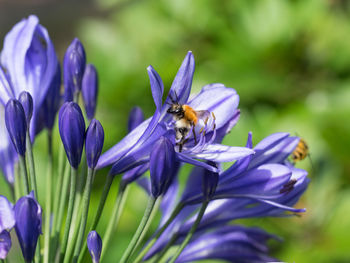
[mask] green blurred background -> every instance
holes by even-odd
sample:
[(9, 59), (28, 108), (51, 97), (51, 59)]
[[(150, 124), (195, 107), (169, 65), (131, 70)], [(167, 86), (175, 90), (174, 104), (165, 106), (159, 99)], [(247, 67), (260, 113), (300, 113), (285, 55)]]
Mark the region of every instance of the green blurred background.
[[(75, 35), (82, 41), (86, 49), (88, 62), (95, 64), (99, 72), (100, 86), (97, 115), (106, 131), (105, 150), (117, 142), (126, 134), (128, 113), (135, 104), (141, 106), (147, 117), (153, 114), (154, 108), (146, 68), (150, 63), (160, 73), (167, 91), (179, 66), (188, 50), (192, 50), (197, 62), (192, 91), (197, 93), (204, 84), (219, 82), (236, 89), (240, 97), (241, 119), (225, 140), (225, 144), (243, 146), (248, 132), (252, 130), (254, 143), (274, 132), (286, 131), (304, 138), (310, 146), (310, 157), (297, 165), (309, 171), (311, 183), (306, 193), (296, 207), (307, 207), (307, 212), (300, 217), (288, 218), (268, 218), (252, 220), (241, 220), (240, 223), (262, 227), (284, 238), (284, 242), (280, 244), (272, 243), (272, 254), (285, 262), (350, 262), (350, 193), (349, 189), (350, 147), (350, 2), (346, 0), (263, 0), (259, 1), (233, 0), (124, 0), (68, 1), (38, 0), (14, 1), (6, 0), (0, 2), (0, 34), (1, 40), (16, 22), (32, 13), (38, 15), (43, 25), (47, 28), (62, 60), (65, 50)], [(142, 216), (146, 203), (146, 196), (137, 186), (133, 186), (120, 224), (105, 258), (105, 262), (116, 262), (127, 245)], [(38, 170), (45, 175), (45, 133), (38, 138), (35, 148)], [(97, 175), (94, 186), (91, 211), (95, 211), (104, 182), (106, 170)], [(117, 191), (117, 185), (115, 182), (98, 230), (103, 234)], [(0, 193), (7, 193), (6, 185), (1, 182)], [(44, 180), (40, 188), (44, 191)], [(158, 225), (155, 219), (153, 229)], [(56, 141), (60, 140), (56, 133)]]

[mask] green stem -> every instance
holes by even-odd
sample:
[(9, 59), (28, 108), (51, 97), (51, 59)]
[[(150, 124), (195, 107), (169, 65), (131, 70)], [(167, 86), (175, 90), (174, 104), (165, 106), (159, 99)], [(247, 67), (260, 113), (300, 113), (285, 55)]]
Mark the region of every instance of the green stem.
[(115, 230), (117, 226), (125, 204), (126, 197), (128, 192), (129, 187), (128, 189), (127, 185), (122, 185), (122, 180), (119, 189), (110, 218), (105, 234), (104, 233), (102, 244), (103, 244), (101, 256), (101, 262), (103, 258), (110, 242), (112, 235), (112, 234)]
[(20, 165), (16, 164), (14, 170), (14, 184), (15, 198), (14, 202), (16, 202), (22, 195), (20, 179), (20, 173), (19, 166)]
[(73, 212), (75, 197), (76, 189), (77, 173), (77, 169), (71, 167), (71, 179), (70, 192), (69, 197), (67, 214), (66, 219), (64, 232), (60, 253), (60, 261), (61, 263), (63, 259), (65, 254), (68, 243), (68, 239), (70, 230), (72, 216)]
[(35, 167), (33, 154), (32, 145), (30, 138), (29, 130), (27, 131), (26, 142), (26, 158), (28, 162), (29, 170), (28, 168), (31, 187), (34, 191), (35, 198), (39, 201), (38, 195), (38, 191), (37, 187), (36, 178)]
[(123, 255), (121, 261), (120, 259), (120, 263), (126, 263), (130, 257), (132, 252), (139, 241), (140, 237), (145, 229), (146, 226), (154, 207), (155, 203), (158, 199), (151, 196), (150, 197), (144, 215), (140, 223), (138, 228), (135, 233), (132, 239)]
[(183, 203), (179, 203), (174, 210), (169, 218), (166, 222), (159, 230), (154, 237), (147, 245), (133, 262), (137, 263), (141, 262), (143, 258), (149, 250), (166, 229), (172, 222), (181, 211), (184, 207), (184, 205)]
[(19, 155), (19, 162), (21, 173), (23, 178), (25, 193), (28, 194), (30, 193), (29, 183), (28, 180), (27, 169), (26, 165), (25, 156), (23, 156)]
[(46, 176), (46, 198), (45, 205), (46, 203), (45, 220), (45, 231), (44, 236), (45, 234), (44, 241), (44, 263), (49, 263), (50, 253), (50, 232), (51, 210), (52, 187), (53, 167), (53, 162), (52, 141), (52, 133), (50, 129), (48, 132), (48, 172)]
[[(103, 190), (99, 205), (92, 224), (89, 230), (89, 232), (96, 229), (102, 214), (108, 194), (114, 178), (114, 176), (107, 175), (105, 184)], [(83, 248), (81, 255), (78, 262), (82, 262), (83, 257), (86, 251), (87, 247), (86, 242)]]
[(80, 223), (80, 227), (77, 241), (74, 252), (73, 260), (72, 262), (76, 263), (78, 259), (81, 248), (82, 247), (85, 230), (88, 216), (89, 203), (90, 199), (92, 182), (94, 171), (94, 169), (88, 168), (88, 174), (87, 178), (84, 192), (83, 197), (83, 210), (82, 219)]
[(175, 261), (179, 256), (183, 250), (189, 242), (196, 230), (204, 214), (209, 202), (208, 201), (204, 201), (199, 212), (195, 221), (186, 237), (178, 249), (175, 254), (169, 262), (170, 263), (174, 263)]

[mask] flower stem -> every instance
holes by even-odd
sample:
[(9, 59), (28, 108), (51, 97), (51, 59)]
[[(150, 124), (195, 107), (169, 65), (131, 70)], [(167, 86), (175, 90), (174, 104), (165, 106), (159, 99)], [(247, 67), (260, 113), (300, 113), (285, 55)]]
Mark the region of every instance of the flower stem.
[(27, 131), (26, 140), (26, 158), (28, 162), (28, 168), (31, 187), (34, 191), (34, 195), (37, 200), (39, 201), (38, 195), (38, 191), (37, 187), (36, 178), (35, 167), (33, 154), (32, 145), (30, 138), (29, 130)]
[(19, 160), (20, 170), (23, 178), (25, 193), (28, 194), (30, 193), (30, 191), (28, 179), (26, 163), (25, 158), (24, 156), (19, 155)]
[(171, 237), (171, 239), (167, 244), (161, 251), (162, 252), (158, 253), (157, 257), (152, 262), (156, 263), (161, 262), (161, 260), (164, 256), (168, 250), (175, 242), (177, 238), (178, 237), (176, 233)]
[(64, 233), (60, 253), (60, 261), (61, 263), (63, 259), (66, 251), (68, 240), (70, 229), (71, 221), (73, 212), (75, 197), (76, 187), (77, 173), (77, 169), (71, 167), (71, 181), (69, 198), (68, 205), (67, 215), (65, 225)]
[(46, 199), (45, 206), (46, 204), (45, 219), (45, 229), (44, 236), (45, 234), (44, 241), (45, 245), (44, 246), (44, 263), (49, 263), (50, 253), (50, 230), (51, 208), (52, 188), (53, 166), (53, 162), (52, 141), (52, 134), (51, 130), (48, 130), (48, 172), (46, 176)]
[(128, 189), (127, 185), (122, 184), (122, 180), (119, 189), (110, 218), (105, 234), (103, 237), (103, 241), (102, 244), (103, 244), (101, 256), (101, 262), (103, 258), (108, 246), (109, 245), (112, 234), (115, 230), (117, 226), (123, 210), (125, 203), (128, 191)]
[(15, 198), (14, 202), (16, 202), (22, 195), (20, 179), (20, 170), (18, 164), (16, 164), (14, 170), (14, 184)]
[(196, 230), (204, 214), (209, 202), (208, 201), (204, 201), (199, 212), (195, 221), (186, 237), (178, 249), (175, 254), (169, 262), (170, 263), (174, 263), (175, 261), (179, 256), (183, 250), (189, 242)]
[(151, 196), (150, 197), (144, 215), (137, 230), (136, 231), (132, 239), (123, 255), (121, 261), (120, 259), (120, 263), (126, 263), (130, 257), (132, 252), (134, 249), (137, 243), (140, 242), (139, 240), (144, 230), (148, 230), (145, 228), (153, 210), (155, 203), (158, 199)]
[(183, 209), (184, 205), (183, 203), (179, 203), (174, 210), (169, 218), (163, 226), (159, 229), (154, 237), (147, 245), (133, 262), (137, 263), (141, 262), (143, 258), (149, 250), (154, 244), (157, 240), (171, 223), (181, 211)]
[(82, 219), (80, 223), (80, 227), (77, 241), (74, 252), (73, 260), (72, 262), (76, 263), (78, 259), (81, 248), (82, 247), (85, 230), (88, 216), (89, 203), (90, 199), (92, 182), (93, 179), (94, 169), (88, 168), (88, 174), (84, 191), (83, 198), (83, 206)]
[[(92, 224), (89, 230), (89, 232), (96, 229), (97, 226), (101, 217), (105, 203), (113, 181), (114, 177), (109, 175), (107, 175), (105, 184), (103, 190), (99, 205)], [(81, 255), (78, 262), (82, 262), (83, 257), (86, 251), (87, 247), (86, 242), (83, 248)]]

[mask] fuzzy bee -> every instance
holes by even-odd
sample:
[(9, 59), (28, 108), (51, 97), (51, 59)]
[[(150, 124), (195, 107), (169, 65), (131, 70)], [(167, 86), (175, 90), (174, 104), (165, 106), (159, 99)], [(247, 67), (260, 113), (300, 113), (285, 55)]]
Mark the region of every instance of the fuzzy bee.
[[(196, 144), (197, 140), (195, 131), (195, 127), (198, 123), (199, 119), (203, 120), (205, 125), (206, 125), (210, 116), (210, 112), (206, 110), (197, 111), (188, 105), (178, 103), (178, 102), (171, 99), (172, 103), (166, 113), (172, 114), (175, 121), (175, 126), (176, 140), (179, 141), (178, 144), (179, 148), (179, 152), (181, 152), (184, 144), (187, 140), (186, 137), (192, 129), (193, 136)], [(215, 115), (212, 113), (213, 117), (215, 121)], [(214, 128), (215, 130), (215, 123)]]
[(300, 139), (298, 143), (298, 144), (294, 150), (291, 155), (292, 160), (295, 162), (300, 161), (306, 158), (309, 154), (309, 148), (305, 140), (304, 139)]

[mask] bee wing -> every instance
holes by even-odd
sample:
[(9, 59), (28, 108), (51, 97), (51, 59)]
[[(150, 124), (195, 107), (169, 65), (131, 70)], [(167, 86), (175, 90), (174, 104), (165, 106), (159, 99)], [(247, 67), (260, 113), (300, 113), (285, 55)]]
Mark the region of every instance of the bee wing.
[(207, 110), (198, 110), (200, 111), (196, 111), (197, 117), (198, 119), (202, 119), (206, 125), (206, 123), (207, 123), (210, 116), (210, 112)]

